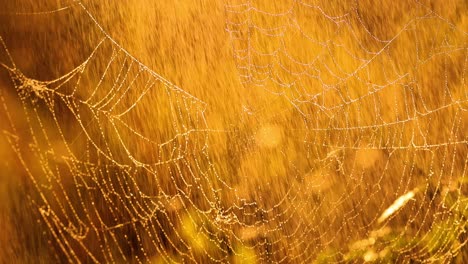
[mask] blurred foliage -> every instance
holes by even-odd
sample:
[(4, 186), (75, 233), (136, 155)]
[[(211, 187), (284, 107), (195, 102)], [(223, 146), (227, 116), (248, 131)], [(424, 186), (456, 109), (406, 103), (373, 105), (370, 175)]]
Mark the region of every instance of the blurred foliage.
[[(0, 203), (0, 263), (98, 262), (135, 263), (225, 262), (234, 263), (363, 263), (468, 262), (467, 235), (468, 210), (467, 149), (468, 1), (459, 0), (415, 1), (292, 1), (284, 0), (228, 1), (202, 0), (152, 1), (4, 1), (0, 1), (0, 35), (6, 46), (0, 45)], [(377, 218), (400, 197), (417, 188), (418, 192), (381, 222)], [(118, 122), (106, 122), (107, 116), (92, 108), (109, 104), (108, 113), (133, 109)], [(75, 70), (76, 77), (54, 92), (47, 80), (58, 79)], [(160, 81), (141, 98), (147, 84), (157, 73), (181, 89)], [(129, 85), (133, 78), (137, 80), (128, 94), (112, 89)], [(111, 101), (121, 96), (120, 105), (110, 109)], [(289, 9), (294, 10), (294, 19), (289, 18)], [(104, 155), (94, 149), (98, 147), (105, 149)], [(286, 27), (280, 38), (274, 35)], [(82, 104), (89, 97), (92, 106)], [(93, 146), (87, 136), (96, 140)]]

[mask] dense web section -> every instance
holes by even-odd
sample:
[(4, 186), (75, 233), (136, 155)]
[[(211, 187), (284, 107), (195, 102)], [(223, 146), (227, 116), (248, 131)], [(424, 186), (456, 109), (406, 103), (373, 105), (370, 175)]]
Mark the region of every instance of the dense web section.
[[(330, 5), (320, 2), (292, 0), (288, 1), (229, 1), (225, 6), (227, 31), (243, 89), (259, 89), (280, 99), (270, 102), (272, 109), (278, 101), (285, 100), (279, 111), (269, 112), (268, 106), (261, 111), (269, 113), (269, 118), (250, 135), (238, 128), (223, 131), (211, 129), (205, 115), (208, 105), (150, 69), (124, 49), (106, 32), (86, 6), (78, 2), (54, 12), (79, 8), (88, 15), (90, 22), (102, 38), (87, 59), (71, 71), (54, 80), (42, 81), (28, 78), (16, 66), (2, 38), (1, 43), (10, 60), (0, 64), (8, 73), (22, 107), (21, 115), (27, 122), (26, 132), (20, 128), (1, 94), (2, 103), (9, 120), (9, 129), (4, 132), (34, 186), (32, 199), (57, 260), (88, 263), (206, 262), (287, 263), (383, 261), (388, 262), (453, 260), (465, 249), (468, 211), (467, 164), (468, 160), (466, 75), (468, 66), (467, 34), (461, 25), (467, 22), (447, 20), (429, 5), (409, 0), (407, 14), (395, 14), (390, 7), (355, 2)], [(238, 157), (214, 158), (217, 149), (210, 145), (210, 136), (225, 133)], [(384, 30), (379, 26), (390, 18), (401, 22)], [(233, 170), (222, 170), (217, 162), (235, 164)], [(248, 116), (255, 115), (255, 107), (245, 109)]]
[[(312, 246), (319, 250), (335, 244), (331, 252), (344, 255), (331, 257), (327, 260), (401, 261), (406, 260), (450, 260), (466, 242), (466, 164), (467, 160), (466, 109), (467, 33), (462, 21), (450, 21), (435, 10), (434, 4), (411, 1), (395, 4), (377, 4), (372, 1), (347, 1), (327, 4), (322, 1), (297, 1), (270, 2), (266, 1), (232, 1), (226, 5), (227, 27), (242, 84), (251, 89), (261, 89), (286, 99), (303, 118), (304, 126), (293, 131), (296, 137), (303, 133), (308, 155), (323, 157), (309, 180), (310, 188), (318, 190), (320, 202), (314, 203), (305, 219), (314, 224), (299, 228), (302, 237), (297, 241), (308, 244), (302, 252), (308, 257)], [(315, 237), (306, 239), (306, 233), (317, 231)], [(345, 244), (349, 245), (349, 253), (342, 252)], [(404, 211), (399, 216), (394, 213), (404, 206)], [(343, 231), (353, 239), (341, 238)], [(455, 12), (465, 12), (467, 7), (460, 7)], [(320, 211), (321, 206), (327, 208), (326, 213)], [(406, 239), (403, 247), (397, 245)]]

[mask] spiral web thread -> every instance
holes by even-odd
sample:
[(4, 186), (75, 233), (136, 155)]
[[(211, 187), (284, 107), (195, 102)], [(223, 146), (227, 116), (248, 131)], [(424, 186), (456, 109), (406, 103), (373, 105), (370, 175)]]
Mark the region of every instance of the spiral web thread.
[[(226, 25), (241, 81), (247, 89), (262, 89), (287, 100), (292, 108), (284, 109), (288, 116), (299, 116), (300, 122), (278, 130), (278, 124), (259, 131), (257, 137), (264, 135), (292, 139), (275, 145), (280, 150), (274, 153), (284, 160), (288, 169), (275, 178), (261, 174), (264, 159), (255, 156), (257, 140), (243, 142), (244, 161), (237, 172), (238, 182), (231, 181), (233, 176), (218, 172), (212, 158), (209, 135), (225, 132), (237, 138), (236, 131), (213, 131), (205, 118), (206, 103), (173, 84), (140, 62), (108, 35), (84, 5), (79, 2), (67, 8), (81, 8), (103, 38), (83, 63), (63, 76), (52, 81), (40, 81), (28, 78), (15, 65), (13, 59), (0, 65), (9, 73), (28, 125), (26, 132), (20, 130), (2, 95), (3, 106), (11, 127), (4, 132), (35, 188), (32, 200), (58, 260), (95, 263), (134, 262), (281, 262), (294, 263), (360, 261), (450, 260), (458, 254), (468, 240), (465, 234), (468, 210), (466, 170), (468, 158), (466, 131), (466, 77), (468, 56), (466, 32), (423, 4), (413, 2), (414, 12), (389, 36), (383, 37), (372, 32), (356, 4), (343, 5), (338, 15), (329, 13), (328, 7), (303, 1), (280, 1), (263, 10), (260, 2), (226, 2)], [(419, 31), (436, 28), (431, 45), (421, 45)], [(260, 178), (251, 180), (256, 174), (248, 169), (249, 162), (254, 163)], [(308, 32), (315, 22), (323, 26), (323, 31)], [(301, 155), (288, 155), (290, 149)], [(432, 83), (430, 76), (441, 83)]]
[[(328, 4), (321, 1), (231, 1), (226, 6), (226, 28), (230, 36), (234, 56), (242, 84), (251, 89), (261, 89), (286, 99), (303, 119), (304, 127), (293, 132), (297, 135), (303, 133), (308, 155), (324, 157), (326, 169), (335, 158), (337, 170), (344, 176), (357, 179), (353, 186), (346, 186), (346, 191), (334, 205), (332, 211), (358, 192), (366, 193), (348, 211), (342, 212), (347, 218), (334, 229), (339, 231), (346, 230), (346, 224), (351, 223), (357, 228), (354, 220), (373, 211), (361, 208), (377, 208), (377, 214), (362, 226), (361, 234), (366, 233), (368, 237), (350, 244), (348, 254), (337, 259), (350, 260), (354, 258), (352, 251), (363, 251), (356, 254), (366, 260), (384, 260), (390, 249), (380, 245), (382, 233), (368, 230), (370, 226), (389, 221), (394, 213), (404, 206), (407, 214), (404, 224), (397, 228), (402, 232), (383, 244), (394, 246), (392, 260), (449, 260), (466, 243), (465, 230), (466, 214), (466, 113), (467, 34), (463, 14), (453, 22), (437, 12), (432, 5), (414, 1), (402, 4), (404, 13), (395, 13), (396, 8), (390, 4), (376, 7), (372, 1), (348, 1)], [(384, 159), (376, 177), (368, 184), (366, 174), (371, 174), (379, 159)], [(391, 200), (381, 199), (383, 194), (389, 195), (384, 185), (396, 180)], [(399, 250), (395, 245), (407, 234), (415, 234), (414, 238)], [(455, 207), (465, 214), (461, 223), (451, 218)], [(446, 211), (448, 201), (455, 191), (457, 203), (451, 210)], [(465, 13), (467, 7), (459, 2), (455, 12)], [(346, 168), (345, 160), (354, 159), (354, 167)], [(434, 188), (441, 191), (442, 198), (433, 196)], [(431, 197), (427, 203), (418, 194)], [(339, 244), (338, 254), (343, 254), (343, 244)], [(419, 201), (411, 206), (405, 204), (410, 200)], [(420, 223), (417, 229), (409, 226), (415, 222)], [(381, 226), (377, 230), (391, 230)], [(433, 32), (430, 40), (427, 31)], [(390, 25), (394, 20), (396, 27)], [(454, 242), (455, 237), (461, 241)]]

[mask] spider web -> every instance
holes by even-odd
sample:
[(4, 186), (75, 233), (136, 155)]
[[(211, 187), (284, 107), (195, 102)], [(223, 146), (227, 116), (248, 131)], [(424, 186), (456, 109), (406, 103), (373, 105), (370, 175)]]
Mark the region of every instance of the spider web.
[[(281, 1), (266, 5), (260, 1), (226, 3), (226, 25), (240, 79), (246, 89), (257, 89), (270, 95), (264, 105), (249, 103), (237, 128), (223, 131), (211, 129), (205, 114), (208, 105), (150, 69), (124, 49), (106, 32), (86, 6), (77, 1), (70, 7), (40, 13), (45, 15), (70, 9), (82, 9), (101, 39), (85, 61), (61, 77), (48, 81), (29, 79), (16, 65), (1, 38), (8, 61), (0, 64), (8, 72), (23, 113), (16, 116), (6, 102), (4, 92), (0, 93), (9, 128), (3, 131), (35, 188), (31, 198), (57, 261), (101, 263), (106, 262), (290, 262), (294, 263), (360, 261), (447, 261), (456, 257), (466, 243), (467, 192), (466, 173), (467, 162), (466, 109), (467, 34), (458, 25), (419, 2), (411, 2), (408, 13), (400, 16), (400, 23), (380, 34), (379, 19), (368, 21), (378, 11), (355, 3), (330, 6), (303, 1)], [(231, 155), (215, 158), (217, 149), (211, 146), (211, 136), (225, 133), (230, 141)], [(223, 171), (225, 163), (237, 168)], [(21, 128), (20, 118), (25, 120), (27, 129)], [(434, 38), (427, 40), (429, 28)], [(390, 7), (385, 7), (386, 14), (392, 14)], [(253, 128), (244, 128), (260, 120)]]
[[(304, 237), (298, 241), (307, 245), (299, 252), (309, 257), (313, 246), (322, 250), (329, 247), (339, 255), (327, 260), (354, 260), (361, 257), (364, 261), (377, 260), (450, 260), (466, 241), (464, 237), (454, 243), (453, 238), (461, 236), (466, 227), (452, 218), (453, 209), (447, 210), (448, 197), (456, 193), (456, 207), (463, 203), (461, 211), (466, 212), (466, 191), (463, 186), (466, 169), (466, 86), (467, 34), (462, 25), (463, 18), (454, 23), (436, 11), (437, 6), (411, 1), (396, 7), (390, 5), (377, 6), (370, 1), (335, 3), (326, 4), (322, 1), (299, 1), (232, 1), (226, 5), (227, 27), (241, 83), (248, 89), (261, 89), (286, 100), (303, 119), (303, 126), (294, 130), (294, 137), (303, 134), (308, 157), (321, 157), (309, 180), (312, 188), (318, 189), (320, 205), (314, 204), (303, 219), (311, 219), (312, 226), (298, 228)], [(394, 237), (384, 242), (376, 230), (389, 230), (393, 228)], [(408, 234), (414, 235), (400, 250), (397, 245)], [(409, 207), (399, 216), (391, 216), (403, 206)], [(467, 7), (460, 3), (453, 8), (462, 13)], [(349, 253), (342, 252), (345, 244), (349, 245)], [(315, 230), (316, 237), (304, 238)], [(327, 209), (325, 214), (318, 209), (323, 206)], [(410, 200), (418, 201), (410, 205), (405, 204)], [(427, 39), (427, 31), (431, 32), (431, 39)], [(333, 198), (333, 192), (337, 192), (338, 198)], [(434, 190), (441, 197), (435, 197)], [(360, 235), (364, 239), (356, 241)]]

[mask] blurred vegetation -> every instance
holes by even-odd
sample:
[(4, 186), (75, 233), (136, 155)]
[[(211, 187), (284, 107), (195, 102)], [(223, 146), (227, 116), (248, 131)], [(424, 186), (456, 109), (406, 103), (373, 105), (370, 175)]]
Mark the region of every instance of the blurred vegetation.
[[(65, 1), (3, 1), (0, 16), (0, 36), (6, 47), (0, 46), (0, 188), (1, 263), (141, 263), (218, 262), (241, 263), (333, 263), (337, 262), (354, 263), (468, 263), (467, 232), (468, 203), (467, 146), (468, 3), (462, 0), (400, 1), (253, 1), (249, 12), (242, 1)], [(111, 112), (123, 111), (138, 102), (118, 123), (109, 122), (93, 108), (79, 103), (86, 98), (101, 106), (113, 95), (124, 99)], [(202, 102), (159, 82), (140, 100), (140, 95), (153, 75), (118, 49), (116, 42), (139, 61)], [(58, 79), (85, 62), (94, 51), (95, 55), (74, 78), (54, 92), (46, 81)], [(140, 76), (129, 93), (112, 92), (123, 69), (129, 69), (127, 85), (134, 76)], [(398, 198), (417, 188), (413, 196), (381, 223), (378, 219)], [(287, 28), (278, 39), (265, 28)], [(285, 15), (265, 15), (285, 13), (292, 8), (296, 25)], [(154, 147), (148, 138), (160, 143), (169, 142), (162, 147)], [(103, 26), (101, 31), (89, 14)], [(248, 59), (241, 59), (246, 46)], [(95, 141), (93, 146), (84, 131)], [(292, 83), (288, 88), (278, 83)], [(105, 40), (110, 36), (116, 43)]]

